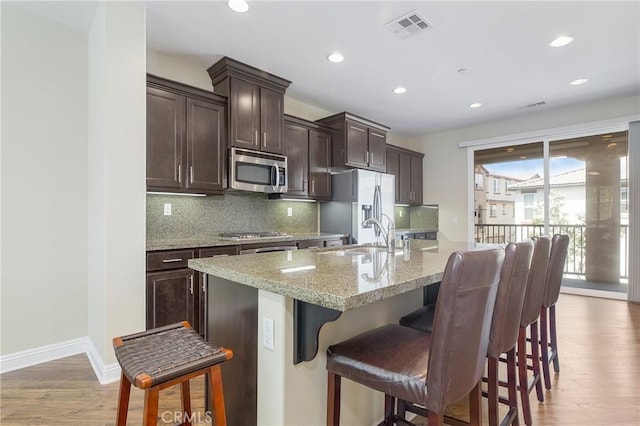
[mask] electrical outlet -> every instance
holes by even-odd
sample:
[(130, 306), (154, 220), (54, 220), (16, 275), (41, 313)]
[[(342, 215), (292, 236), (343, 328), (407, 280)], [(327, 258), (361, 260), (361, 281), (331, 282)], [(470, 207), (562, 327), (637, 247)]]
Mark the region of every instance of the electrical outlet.
[(172, 205), (169, 203), (165, 203), (164, 206), (164, 215), (169, 216), (171, 216), (172, 212)]
[(274, 351), (274, 323), (273, 319), (263, 317), (263, 346), (269, 350)]
[(292, 217), (293, 213), (293, 211), (292, 207), (288, 207), (287, 210), (287, 215), (288, 217)]
[(399, 213), (399, 217), (402, 217), (403, 216), (403, 212), (400, 208)]

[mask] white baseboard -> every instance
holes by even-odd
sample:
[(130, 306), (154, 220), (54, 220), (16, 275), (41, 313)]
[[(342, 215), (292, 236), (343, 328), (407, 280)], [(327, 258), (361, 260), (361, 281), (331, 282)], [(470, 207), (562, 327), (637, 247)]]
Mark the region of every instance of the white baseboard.
[(628, 297), (627, 293), (614, 292), (610, 291), (604, 291), (591, 289), (587, 289), (574, 287), (562, 286), (559, 293), (578, 295), (594, 297), (610, 299), (627, 301)]
[(88, 340), (86, 353), (91, 365), (98, 380), (103, 385), (115, 382), (120, 379), (121, 371), (119, 364), (117, 362), (111, 364), (105, 365), (100, 355), (93, 344), (91, 340)]
[(88, 337), (84, 337), (55, 344), (48, 345), (28, 350), (17, 352), (0, 357), (0, 373), (3, 373), (20, 369), (43, 363), (86, 352)]
[(118, 381), (120, 378), (121, 371), (118, 362), (105, 365), (101, 357), (95, 348), (88, 336), (80, 338), (27, 350), (5, 355), (0, 357), (0, 374), (71, 356), (85, 353), (89, 360), (95, 375), (101, 384), (107, 384)]

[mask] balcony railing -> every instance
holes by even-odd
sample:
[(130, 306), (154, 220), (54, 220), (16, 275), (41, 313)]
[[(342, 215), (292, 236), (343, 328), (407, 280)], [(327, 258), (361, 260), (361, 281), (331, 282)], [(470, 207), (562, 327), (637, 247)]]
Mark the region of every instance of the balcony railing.
[[(504, 244), (509, 242), (518, 241), (544, 234), (544, 225), (491, 224), (475, 224), (475, 242)], [(586, 225), (549, 225), (548, 235), (567, 234), (571, 238), (564, 270), (566, 274), (585, 276)], [(628, 225), (620, 225), (620, 278), (628, 278), (628, 253), (629, 249), (628, 234)]]

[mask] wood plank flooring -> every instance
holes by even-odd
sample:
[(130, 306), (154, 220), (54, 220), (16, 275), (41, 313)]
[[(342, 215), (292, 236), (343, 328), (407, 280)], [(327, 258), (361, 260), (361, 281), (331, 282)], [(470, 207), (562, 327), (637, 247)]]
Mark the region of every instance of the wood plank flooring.
[[(562, 294), (558, 305), (559, 349), (561, 372), (553, 377), (553, 390), (545, 392), (545, 403), (538, 403), (533, 392), (531, 395), (533, 420), (535, 425), (599, 425), (640, 426), (640, 305), (621, 301)], [(98, 383), (85, 355), (79, 355), (0, 375), (0, 422), (3, 426), (26, 425), (114, 425), (118, 387), (118, 383), (103, 386)], [(160, 393), (159, 424), (174, 424), (173, 415), (180, 412), (179, 387), (174, 387)], [(192, 381), (193, 412), (200, 415), (193, 424), (208, 424), (204, 411), (204, 382), (201, 377)], [(140, 425), (142, 417), (143, 392), (132, 387), (128, 424)], [(464, 417), (464, 406), (452, 407), (451, 412)]]

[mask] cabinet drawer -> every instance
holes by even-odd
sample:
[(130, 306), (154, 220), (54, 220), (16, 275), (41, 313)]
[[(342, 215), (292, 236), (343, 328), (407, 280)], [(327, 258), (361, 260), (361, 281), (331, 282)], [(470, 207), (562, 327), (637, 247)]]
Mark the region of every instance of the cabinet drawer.
[(209, 248), (199, 249), (198, 256), (199, 258), (212, 257), (217, 257), (235, 255), (239, 254), (239, 246), (226, 246), (224, 247), (213, 247)]
[(426, 239), (429, 240), (436, 240), (437, 238), (437, 232), (427, 232), (426, 235)]
[(194, 250), (174, 250), (172, 251), (151, 252), (147, 253), (147, 271), (156, 271), (173, 269), (184, 268), (188, 268), (188, 260), (194, 258)]

